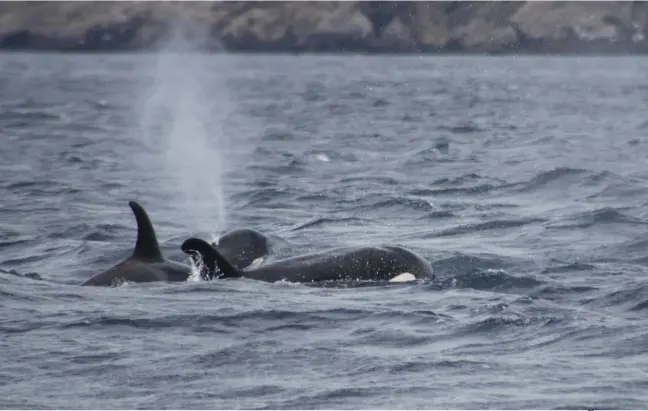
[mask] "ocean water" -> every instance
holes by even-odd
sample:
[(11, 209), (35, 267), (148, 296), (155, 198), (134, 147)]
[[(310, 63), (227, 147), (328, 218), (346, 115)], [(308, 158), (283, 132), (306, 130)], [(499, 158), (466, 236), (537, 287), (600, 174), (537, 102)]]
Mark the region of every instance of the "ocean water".
[[(0, 405), (4, 408), (329, 408), (646, 408), (648, 400), (648, 59), (632, 57), (244, 56), (181, 54), (0, 54), (0, 206)], [(235, 280), (168, 284), (129, 284), (113, 288), (79, 286), (82, 282), (131, 254), (135, 239), (135, 221), (126, 203), (137, 199), (149, 213), (167, 257), (185, 261), (179, 244), (193, 234), (210, 240), (231, 228), (252, 227), (272, 236), (277, 258), (338, 246), (364, 244), (401, 244), (426, 257), (436, 270), (437, 280), (397, 284), (320, 286)]]

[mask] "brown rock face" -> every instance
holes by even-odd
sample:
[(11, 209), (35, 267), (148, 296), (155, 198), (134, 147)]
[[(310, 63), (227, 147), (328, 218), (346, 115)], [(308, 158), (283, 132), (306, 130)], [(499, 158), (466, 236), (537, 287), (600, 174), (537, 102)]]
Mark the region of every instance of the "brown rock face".
[(93, 2), (71, 1), (67, 2), (0, 2), (0, 49), (94, 50), (136, 50), (156, 48), (163, 44), (174, 29), (179, 29), (199, 48), (210, 50), (295, 52), (536, 52), (603, 53), (648, 51), (648, 2), (431, 2), (296, 2)]
[(647, 8), (645, 3), (627, 2), (578, 2), (552, 3), (530, 2), (521, 7), (511, 18), (511, 23), (517, 27), (523, 39), (541, 49), (549, 51), (576, 52), (574, 51), (627, 52), (646, 51), (648, 45), (645, 40)]

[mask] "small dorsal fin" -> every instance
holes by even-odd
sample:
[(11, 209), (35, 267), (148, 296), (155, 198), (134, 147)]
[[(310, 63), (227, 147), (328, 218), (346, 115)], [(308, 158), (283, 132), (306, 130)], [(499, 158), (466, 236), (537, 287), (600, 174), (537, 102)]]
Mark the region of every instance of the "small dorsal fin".
[(144, 259), (161, 259), (162, 255), (153, 226), (146, 212), (141, 205), (134, 201), (130, 201), (129, 205), (135, 216), (138, 228), (137, 240), (132, 257)]
[(204, 240), (192, 237), (183, 242), (181, 248), (183, 252), (190, 255), (199, 254), (203, 263), (206, 265), (209, 271), (207, 277), (212, 278), (217, 265), (222, 274), (217, 278), (238, 278), (242, 277), (242, 272), (229, 262), (219, 251)]

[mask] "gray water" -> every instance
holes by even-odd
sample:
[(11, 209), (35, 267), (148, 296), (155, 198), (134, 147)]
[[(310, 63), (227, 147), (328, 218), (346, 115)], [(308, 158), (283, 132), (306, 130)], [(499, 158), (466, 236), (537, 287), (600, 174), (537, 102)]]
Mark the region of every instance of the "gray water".
[[(645, 165), (648, 154), (648, 62), (645, 58), (260, 56), (1, 54), (0, 63), (2, 153), (0, 157), (0, 305), (0, 406), (15, 408), (643, 408), (648, 407), (648, 172)], [(278, 258), (336, 246), (386, 243), (404, 245), (430, 260), (438, 279), (402, 284), (327, 287), (234, 280), (172, 284), (130, 284), (115, 288), (81, 287), (81, 282), (130, 255), (135, 239), (135, 222), (126, 202), (137, 199), (150, 214), (167, 257), (184, 261), (179, 245), (190, 235), (212, 238), (233, 227), (253, 227), (274, 237)]]

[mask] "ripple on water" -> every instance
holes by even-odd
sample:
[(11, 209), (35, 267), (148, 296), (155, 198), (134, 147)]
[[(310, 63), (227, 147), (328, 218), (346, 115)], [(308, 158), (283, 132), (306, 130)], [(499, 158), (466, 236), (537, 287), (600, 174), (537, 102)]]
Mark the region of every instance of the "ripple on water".
[[(1, 335), (0, 406), (15, 408), (516, 408), (639, 408), (645, 402), (647, 276), (645, 217), (648, 213), (645, 164), (648, 148), (638, 137), (640, 108), (645, 106), (646, 61), (633, 58), (549, 58), (310, 56), (183, 56), (181, 65), (158, 67), (156, 55), (7, 54), (0, 64), (0, 130), (6, 143), (1, 157), (0, 258)], [(165, 254), (186, 260), (178, 245), (192, 233), (185, 220), (203, 221), (205, 236), (246, 225), (273, 236), (279, 258), (341, 245), (399, 242), (429, 259), (438, 279), (407, 283), (268, 284), (245, 280), (194, 281), (183, 284), (129, 284), (113, 288), (80, 287), (81, 280), (114, 264), (132, 251), (136, 231), (126, 201), (138, 199), (146, 204)], [(201, 131), (188, 125), (205, 101), (186, 98), (184, 117), (157, 92), (163, 77), (174, 78), (173, 89), (188, 93), (195, 84), (219, 110), (205, 127), (205, 140), (217, 142), (224, 161), (196, 175), (216, 190), (222, 180), (226, 201), (227, 228), (191, 209), (192, 198), (206, 198), (174, 182), (171, 177), (188, 178), (187, 161), (174, 147), (200, 151), (204, 147), (186, 147), (188, 137)], [(146, 136), (140, 124), (148, 99), (168, 110), (156, 123), (158, 136)], [(189, 67), (201, 67), (211, 74), (197, 82)]]

